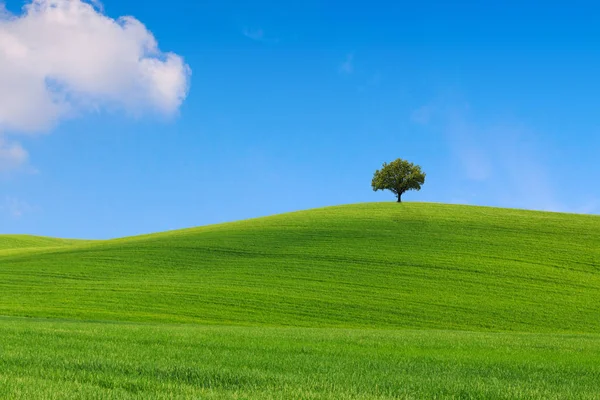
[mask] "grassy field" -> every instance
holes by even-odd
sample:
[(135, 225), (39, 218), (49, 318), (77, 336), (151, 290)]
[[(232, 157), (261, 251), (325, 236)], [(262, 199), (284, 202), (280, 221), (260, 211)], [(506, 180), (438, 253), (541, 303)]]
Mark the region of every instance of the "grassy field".
[(324, 208), (226, 224), (106, 241), (79, 241), (19, 236), (0, 236), (0, 316), (0, 385), (0, 397), (43, 398), (172, 398), (542, 398), (599, 398), (600, 380), (600, 217), (503, 209), (415, 203), (375, 203)]
[(230, 399), (375, 399), (411, 398), (504, 399), (597, 399), (600, 382), (600, 335), (586, 335), (494, 333), (424, 330), (363, 330), (304, 328), (236, 327), (181, 325), (30, 321), (10, 318), (0, 322), (0, 398), (37, 399), (75, 399), (86, 398), (109, 399), (131, 398), (150, 399), (185, 398)]

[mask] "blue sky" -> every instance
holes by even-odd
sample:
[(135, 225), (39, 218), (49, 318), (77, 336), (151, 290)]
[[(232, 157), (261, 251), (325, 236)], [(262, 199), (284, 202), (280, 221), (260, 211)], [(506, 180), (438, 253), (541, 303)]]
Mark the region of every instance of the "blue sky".
[[(0, 132), (0, 149), (22, 149), (27, 155), (0, 170), (0, 233), (22, 233), (81, 238), (109, 238), (220, 222), (343, 203), (395, 200), (393, 194), (371, 191), (371, 175), (382, 163), (400, 157), (420, 164), (428, 175), (422, 191), (405, 194), (405, 200), (472, 204), (584, 213), (600, 213), (599, 111), (600, 31), (597, 7), (571, 1), (568, 8), (537, 2), (502, 2), (492, 6), (477, 2), (345, 2), (196, 2), (173, 0), (169, 2), (108, 0), (93, 9), (111, 20), (128, 14), (143, 23), (162, 51), (177, 54), (189, 68), (177, 63), (177, 71), (188, 77), (184, 95), (180, 84), (168, 101), (154, 96), (154, 85), (128, 91), (117, 89), (107, 94), (95, 88), (62, 91), (66, 104), (78, 106), (52, 119), (44, 128), (25, 129), (23, 124), (8, 124)], [(10, 0), (5, 5), (11, 19), (24, 17), (23, 2)], [(45, 82), (63, 88), (76, 81), (61, 82), (61, 73), (47, 74)], [(130, 69), (121, 82), (134, 79), (138, 69)], [(28, 113), (41, 113), (29, 100)]]

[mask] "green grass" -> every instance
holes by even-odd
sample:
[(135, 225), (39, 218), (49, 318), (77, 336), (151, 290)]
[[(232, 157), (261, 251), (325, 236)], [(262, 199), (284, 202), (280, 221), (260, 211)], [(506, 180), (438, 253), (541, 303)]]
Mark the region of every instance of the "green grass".
[(296, 328), (197, 326), (191, 325), (98, 323), (31, 321), (5, 319), (0, 325), (0, 398), (31, 399), (71, 399), (90, 398), (105, 399), (136, 398), (140, 399), (195, 398), (218, 399), (335, 399), (458, 398), (503, 399), (597, 399), (600, 379), (600, 336), (465, 332), (461, 331), (367, 330)]
[(77, 240), (61, 239), (45, 237), (25, 235), (0, 235), (0, 254), (15, 253), (21, 250), (26, 250), (41, 249), (62, 247), (85, 243), (87, 241)]
[(59, 247), (24, 249), (0, 257), (0, 315), (86, 319), (252, 325), (454, 329), (471, 330), (506, 330), (536, 332), (600, 332), (600, 217), (433, 204), (393, 203), (333, 207), (240, 222), (131, 238)]
[[(66, 241), (44, 238), (0, 236), (0, 315), (53, 319), (47, 322), (15, 318), (0, 320), (0, 395), (47, 398), (59, 388), (64, 397), (116, 398), (147, 395), (219, 398), (419, 398), (591, 398), (600, 391), (598, 371), (600, 320), (600, 217), (506, 209), (418, 203), (375, 203), (324, 208), (252, 220), (107, 241)], [(301, 343), (316, 351), (304, 353)]]

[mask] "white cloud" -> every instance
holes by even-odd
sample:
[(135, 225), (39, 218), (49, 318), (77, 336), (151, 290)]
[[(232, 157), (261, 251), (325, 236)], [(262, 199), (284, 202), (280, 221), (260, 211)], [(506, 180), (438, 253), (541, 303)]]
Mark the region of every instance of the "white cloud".
[[(95, 0), (91, 3), (75, 0), (36, 0), (26, 5), (21, 15), (9, 15), (0, 0), (0, 135), (48, 131), (62, 119), (85, 111), (106, 107), (122, 109), (137, 114), (147, 111), (170, 115), (176, 112), (187, 95), (190, 69), (177, 54), (161, 52), (153, 35), (141, 22), (130, 16), (112, 19), (103, 14), (101, 5)], [(25, 151), (16, 144), (8, 144), (5, 140), (0, 143), (0, 166), (9, 164), (9, 159), (23, 159), (17, 153)]]

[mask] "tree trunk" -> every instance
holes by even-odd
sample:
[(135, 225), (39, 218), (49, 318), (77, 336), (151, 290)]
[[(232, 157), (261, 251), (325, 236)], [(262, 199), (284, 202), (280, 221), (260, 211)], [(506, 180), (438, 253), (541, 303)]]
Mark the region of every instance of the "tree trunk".
[(402, 193), (398, 193), (397, 195), (398, 197), (397, 202), (399, 203), (403, 202), (401, 200)]

